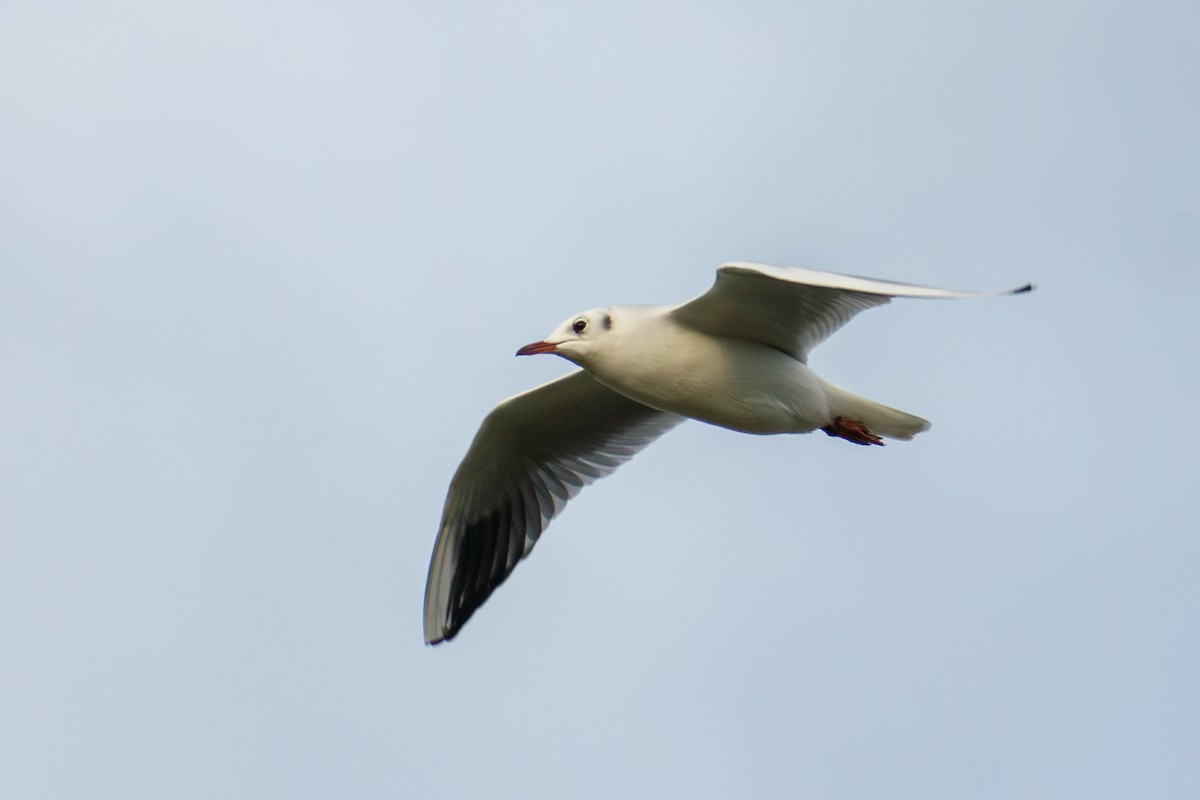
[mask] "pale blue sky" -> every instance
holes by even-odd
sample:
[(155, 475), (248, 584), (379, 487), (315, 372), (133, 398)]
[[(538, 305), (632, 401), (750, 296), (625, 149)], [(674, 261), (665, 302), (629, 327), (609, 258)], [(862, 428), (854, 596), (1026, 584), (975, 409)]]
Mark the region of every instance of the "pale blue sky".
[[(1200, 795), (1200, 545), (1194, 514), (1200, 238), (1200, 12), (1194, 2), (842, 3), (102, 3), (23, 3), (0, 26), (0, 739), (0, 796), (30, 798), (1189, 797)], [(738, 258), (967, 288), (1039, 284), (1034, 295), (974, 303), (902, 302), (864, 314), (812, 356), (828, 379), (934, 421), (917, 441), (866, 450), (821, 436), (757, 438), (688, 423), (582, 494), (452, 644), (426, 649), (420, 629), (424, 576), (447, 483), (483, 415), (500, 399), (568, 370), (565, 361), (511, 357), (576, 310), (619, 302), (677, 302), (707, 289), (716, 264)]]

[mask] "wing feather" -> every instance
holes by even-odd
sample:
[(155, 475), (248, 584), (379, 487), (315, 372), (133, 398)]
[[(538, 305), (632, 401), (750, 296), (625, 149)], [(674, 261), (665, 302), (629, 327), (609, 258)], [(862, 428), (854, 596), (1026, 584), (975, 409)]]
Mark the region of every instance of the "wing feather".
[(551, 519), (587, 484), (607, 475), (684, 418), (646, 407), (600, 384), (581, 370), (501, 402), (486, 418), (451, 482), (429, 570), (425, 600), (424, 623), (426, 641), (431, 644), (451, 638), (529, 552)]
[(801, 361), (806, 361), (807, 353), (861, 311), (890, 302), (891, 297), (938, 298), (962, 298), (1004, 295), (1030, 291), (1033, 287), (1029, 284), (1012, 290), (993, 292), (961, 291), (852, 276), (801, 268), (778, 267), (746, 262), (730, 262), (718, 267), (715, 284), (708, 292), (674, 309), (671, 313), (679, 321), (695, 329), (709, 334), (753, 341), (775, 348)]

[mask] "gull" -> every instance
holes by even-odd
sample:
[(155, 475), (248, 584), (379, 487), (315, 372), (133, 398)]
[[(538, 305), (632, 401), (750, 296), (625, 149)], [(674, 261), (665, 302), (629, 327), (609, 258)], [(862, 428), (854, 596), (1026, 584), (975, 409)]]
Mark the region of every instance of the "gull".
[(851, 393), (820, 378), (807, 364), (807, 353), (862, 310), (888, 303), (892, 297), (955, 298), (1009, 295), (1032, 291), (1032, 284), (997, 292), (958, 291), (796, 268), (735, 261), (719, 266), (715, 283), (705, 294), (675, 306), (620, 305), (584, 311), (567, 319), (544, 339), (521, 347), (515, 355), (555, 354), (583, 368), (501, 402), (484, 420), (450, 484), (428, 572), (424, 609), (424, 632), (427, 645), (449, 640), (530, 552), (551, 520), (582, 487), (608, 474), (667, 431), (689, 418), (736, 431), (754, 434), (808, 433), (818, 430), (861, 446), (883, 445), (883, 438), (906, 440), (931, 427), (927, 420)]

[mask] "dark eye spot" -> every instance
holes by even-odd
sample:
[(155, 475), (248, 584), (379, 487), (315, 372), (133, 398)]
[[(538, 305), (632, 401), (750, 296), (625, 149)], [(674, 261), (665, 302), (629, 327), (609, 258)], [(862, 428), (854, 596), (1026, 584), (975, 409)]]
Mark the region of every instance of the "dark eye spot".
[(572, 328), (577, 334), (581, 334), (585, 330), (587, 326), (586, 320), (582, 319), (577, 319), (573, 324)]

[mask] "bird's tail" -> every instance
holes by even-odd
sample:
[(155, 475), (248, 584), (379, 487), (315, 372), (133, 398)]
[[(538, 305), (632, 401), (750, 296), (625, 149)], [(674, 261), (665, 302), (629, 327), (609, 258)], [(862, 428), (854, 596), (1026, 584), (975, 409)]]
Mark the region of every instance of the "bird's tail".
[(822, 380), (831, 416), (840, 417), (862, 423), (871, 431), (878, 435), (894, 439), (909, 440), (915, 435), (930, 428), (930, 423), (922, 418), (875, 402), (852, 393)]

